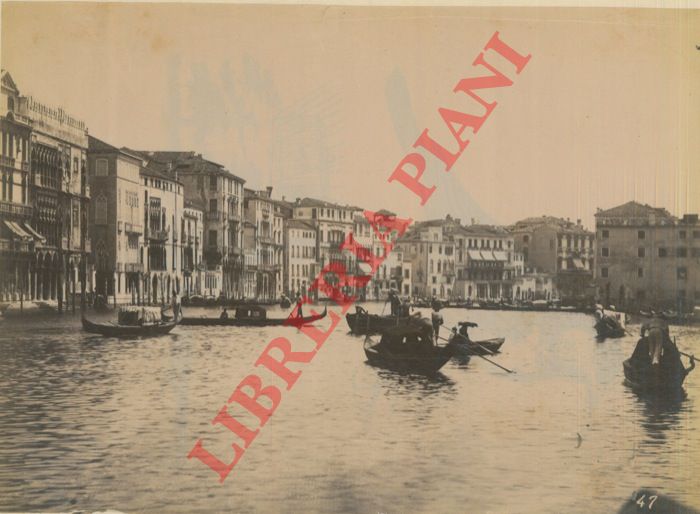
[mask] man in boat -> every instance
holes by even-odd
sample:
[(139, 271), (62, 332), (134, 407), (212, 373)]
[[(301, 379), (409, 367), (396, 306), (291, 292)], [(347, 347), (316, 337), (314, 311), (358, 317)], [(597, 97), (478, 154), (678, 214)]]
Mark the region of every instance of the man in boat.
[(176, 321), (179, 318), (181, 301), (179, 296), (176, 290), (173, 290), (172, 295), (172, 304), (173, 316)]
[(220, 315), (219, 319), (226, 320), (224, 319), (229, 319), (229, 317), (226, 306), (224, 307), (221, 314)]
[(401, 301), (397, 293), (393, 288), (389, 292), (389, 297), (391, 312), (391, 316), (401, 316)]
[(652, 365), (656, 365), (660, 363), (665, 344), (664, 343), (670, 340), (668, 325), (663, 321), (657, 313), (649, 322), (644, 323), (641, 328), (641, 337), (644, 338), (646, 333), (646, 338), (648, 346), (648, 351)]
[(458, 322), (459, 330), (453, 329), (453, 331), (459, 335), (462, 340), (466, 342), (471, 342), (468, 333), (468, 328), (475, 327), (479, 326), (475, 323), (466, 321), (464, 322)]
[(433, 312), (431, 316), (431, 319), (433, 330), (435, 342), (437, 344), (439, 336), (439, 328), (444, 322), (442, 315), (439, 312), (440, 308), (440, 304), (434, 304), (433, 308)]
[(298, 319), (303, 317), (302, 310), (303, 302), (302, 297), (300, 293), (297, 293), (296, 298), (296, 303), (297, 311), (296, 315)]

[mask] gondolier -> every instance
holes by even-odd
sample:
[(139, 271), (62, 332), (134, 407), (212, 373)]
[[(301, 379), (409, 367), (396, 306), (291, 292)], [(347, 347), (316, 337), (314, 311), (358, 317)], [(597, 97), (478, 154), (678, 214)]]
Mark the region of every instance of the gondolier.
[(431, 316), (431, 319), (433, 330), (435, 342), (437, 343), (439, 335), (439, 329), (441, 325), (443, 325), (444, 321), (442, 316), (439, 312), (440, 308), (439, 302), (433, 304), (433, 312)]

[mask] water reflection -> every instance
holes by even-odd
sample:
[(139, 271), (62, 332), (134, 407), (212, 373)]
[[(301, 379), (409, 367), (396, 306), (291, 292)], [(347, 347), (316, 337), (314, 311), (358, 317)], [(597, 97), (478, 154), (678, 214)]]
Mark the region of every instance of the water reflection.
[(641, 392), (634, 392), (638, 406), (641, 410), (642, 417), (640, 423), (645, 430), (652, 441), (659, 443), (667, 441), (667, 432), (679, 428), (680, 423), (684, 416), (692, 410), (685, 389), (673, 394), (665, 395), (659, 395), (645, 394)]

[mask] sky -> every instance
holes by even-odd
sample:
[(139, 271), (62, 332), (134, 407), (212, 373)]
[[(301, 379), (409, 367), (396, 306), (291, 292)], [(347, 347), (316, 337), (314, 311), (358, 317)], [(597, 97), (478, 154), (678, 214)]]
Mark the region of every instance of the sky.
[[(376, 210), (384, 208), (414, 219), (440, 218), (448, 213), (465, 221), (509, 224), (525, 217), (547, 214), (581, 220), (592, 228), (596, 208), (609, 208), (631, 200), (664, 207), (676, 215), (700, 211), (700, 99), (699, 11), (636, 9), (351, 7), (158, 4), (27, 3), (3, 2), (0, 58), (21, 91), (85, 121), (91, 134), (113, 145), (156, 150), (194, 150), (246, 180), (247, 188), (274, 187), (273, 194), (288, 200), (309, 196)], [(425, 128), (446, 146), (454, 143), (437, 110), (447, 108), (476, 114), (474, 103), (453, 90), (460, 79), (484, 74), (471, 64), (495, 31), (516, 51), (533, 56), (521, 74), (515, 75), (507, 64), (487, 53), (486, 58), (515, 81), (511, 87), (483, 91), (484, 99), (499, 104), (450, 171), (429, 165), (423, 181), (438, 188), (423, 208), (414, 195), (388, 177)]]

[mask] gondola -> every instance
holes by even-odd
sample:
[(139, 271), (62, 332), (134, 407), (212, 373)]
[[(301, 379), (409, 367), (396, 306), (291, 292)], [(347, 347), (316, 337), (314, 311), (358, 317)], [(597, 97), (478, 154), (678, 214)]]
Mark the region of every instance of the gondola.
[(499, 353), (501, 346), (505, 343), (505, 338), (502, 337), (483, 340), (478, 341), (466, 340), (460, 334), (454, 334), (448, 339), (455, 342), (458, 353), (462, 355), (487, 355)]
[(180, 323), (181, 325), (196, 326), (226, 326), (243, 327), (280, 326), (284, 325), (295, 326), (308, 325), (325, 317), (327, 313), (327, 309), (325, 306), (322, 313), (317, 315), (307, 316), (300, 318), (267, 318), (266, 311), (262, 306), (240, 306), (236, 308), (235, 317), (230, 318), (200, 317), (183, 317)]
[(373, 365), (398, 371), (421, 374), (434, 374), (441, 368), (455, 355), (456, 343), (449, 343), (444, 346), (434, 345), (432, 331), (409, 326), (401, 325), (384, 331), (379, 342), (372, 340), (368, 335), (365, 341), (364, 349), (368, 362)]
[(81, 320), (83, 328), (86, 332), (99, 334), (108, 337), (153, 337), (167, 334), (177, 325), (179, 320), (165, 314), (159, 309), (143, 307), (123, 307), (119, 310), (117, 322), (96, 323), (88, 320), (83, 313)]
[(641, 392), (661, 394), (677, 393), (681, 391), (685, 378), (695, 367), (694, 357), (690, 357), (690, 366), (685, 368), (681, 360), (681, 355), (674, 343), (668, 340), (664, 343), (662, 358), (659, 364), (652, 365), (648, 354), (646, 338), (641, 338), (638, 343), (632, 356), (623, 362), (623, 369), (626, 382), (634, 389)]
[(398, 316), (370, 314), (362, 307), (356, 305), (356, 313), (346, 313), (346, 321), (352, 333), (360, 335), (365, 335), (378, 334), (390, 328), (405, 325), (420, 326), (420, 312), (409, 316)]

